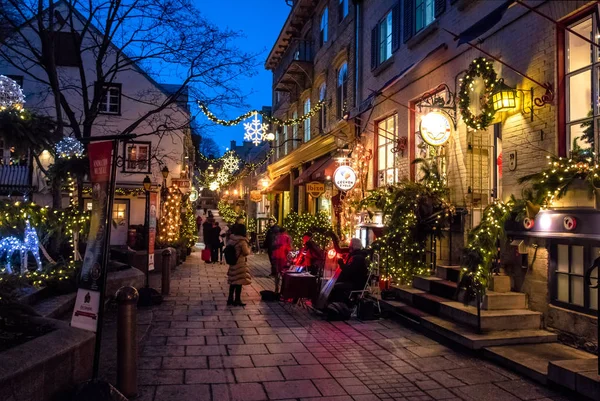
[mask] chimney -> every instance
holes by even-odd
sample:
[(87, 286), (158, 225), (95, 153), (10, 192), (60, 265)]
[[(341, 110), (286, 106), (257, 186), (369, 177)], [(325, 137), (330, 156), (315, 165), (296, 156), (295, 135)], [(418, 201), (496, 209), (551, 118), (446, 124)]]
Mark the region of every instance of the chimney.
[(235, 150), (236, 146), (236, 142), (235, 140), (231, 140), (230, 145), (230, 150)]

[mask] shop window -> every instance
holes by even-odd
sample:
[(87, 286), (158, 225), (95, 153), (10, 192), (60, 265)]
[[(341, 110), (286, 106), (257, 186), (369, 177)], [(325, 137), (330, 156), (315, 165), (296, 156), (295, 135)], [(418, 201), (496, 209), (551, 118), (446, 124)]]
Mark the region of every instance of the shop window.
[(376, 139), (377, 145), (377, 186), (381, 187), (392, 184), (398, 181), (398, 170), (395, 161), (395, 154), (392, 150), (396, 144), (398, 129), (397, 115), (395, 113), (394, 115), (377, 123), (377, 135)]
[(337, 89), (336, 93), (337, 107), (337, 114), (339, 119), (342, 119), (346, 113), (347, 109), (347, 102), (348, 92), (347, 94), (348, 86), (348, 68), (347, 63), (343, 63), (341, 67), (339, 68), (337, 76)]
[[(310, 141), (311, 137), (311, 119), (312, 118), (308, 117), (303, 121), (304, 141), (305, 143), (309, 141)], [(306, 116), (310, 112), (311, 106), (310, 98), (307, 98), (304, 103), (303, 110), (303, 114)]]
[[(319, 128), (322, 133), (324, 131), (327, 124), (327, 108), (325, 103), (323, 103), (320, 110), (319, 111)], [(325, 102), (326, 98), (326, 83), (322, 83), (319, 89), (319, 101), (321, 102)]]
[[(600, 53), (599, 49), (570, 32), (565, 31), (565, 69), (566, 97), (567, 149), (572, 150), (574, 146), (584, 148), (594, 148), (600, 120)], [(595, 38), (598, 42), (599, 35), (598, 19), (590, 15), (570, 26), (572, 30), (587, 38)]]
[(322, 46), (327, 42), (328, 38), (328, 8), (326, 7), (323, 12), (321, 16), (320, 29), (320, 45)]
[(338, 8), (338, 12), (339, 20), (340, 22), (344, 20), (344, 18), (348, 15), (349, 11), (349, 6), (348, 4), (349, 0), (339, 0)]
[(100, 114), (121, 114), (121, 84), (116, 84), (104, 84), (101, 89), (100, 100), (98, 110)]
[(150, 143), (135, 143), (129, 142), (124, 144), (126, 150), (125, 159), (124, 172), (141, 172), (146, 173), (150, 172)]
[[(586, 270), (600, 254), (600, 247), (583, 243), (575, 245), (573, 244), (566, 244), (556, 243), (551, 246), (551, 259), (550, 268), (552, 275), (552, 289), (551, 293), (552, 303), (559, 306), (591, 314), (597, 313), (598, 307), (597, 289), (592, 289), (584, 284), (584, 275)], [(592, 274), (592, 283), (596, 282), (598, 277), (598, 268)]]

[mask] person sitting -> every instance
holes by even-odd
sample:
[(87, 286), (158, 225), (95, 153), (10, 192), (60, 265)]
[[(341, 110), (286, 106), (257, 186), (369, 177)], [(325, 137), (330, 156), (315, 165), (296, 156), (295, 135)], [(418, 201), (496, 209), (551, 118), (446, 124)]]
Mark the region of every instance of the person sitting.
[(291, 238), (287, 232), (286, 228), (280, 228), (275, 240), (276, 245), (272, 255), (272, 262), (275, 267), (275, 292), (279, 292), (279, 287), (280, 279), (282, 274), (289, 266), (288, 255), (292, 248), (292, 242)]
[(359, 291), (364, 289), (368, 276), (368, 269), (366, 260), (367, 252), (363, 250), (362, 241), (357, 238), (351, 238), (348, 257), (345, 262), (341, 258), (338, 262), (341, 270), (341, 272), (337, 280), (329, 297), (329, 302), (344, 302), (348, 300), (351, 291)]
[(315, 275), (319, 275), (323, 267), (325, 260), (325, 254), (312, 238), (312, 233), (308, 232), (303, 235), (303, 246), (300, 250), (295, 262), (296, 266), (302, 266), (312, 274)]

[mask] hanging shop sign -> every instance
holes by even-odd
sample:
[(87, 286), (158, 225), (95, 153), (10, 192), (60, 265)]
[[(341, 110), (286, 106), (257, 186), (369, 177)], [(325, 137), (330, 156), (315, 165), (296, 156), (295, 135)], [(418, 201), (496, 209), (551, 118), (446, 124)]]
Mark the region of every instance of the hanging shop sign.
[(189, 196), (189, 200), (192, 202), (194, 202), (198, 200), (199, 195), (198, 190), (194, 187), (193, 186)]
[(352, 167), (346, 165), (342, 165), (336, 169), (333, 175), (333, 184), (341, 191), (348, 191), (354, 188), (357, 182), (357, 177), (356, 173)]
[(306, 192), (314, 198), (317, 198), (324, 194), (325, 190), (325, 184), (320, 182), (311, 182), (306, 184)]
[(441, 112), (433, 111), (422, 117), (420, 124), (420, 133), (423, 140), (428, 144), (432, 146), (440, 146), (447, 142), (451, 133), (451, 122), (447, 116)]
[(252, 190), (250, 193), (250, 197), (251, 201), (256, 202), (261, 202), (262, 200), (262, 194), (260, 190)]
[(171, 184), (180, 188), (190, 188), (191, 186), (191, 181), (188, 179), (172, 179), (171, 182)]

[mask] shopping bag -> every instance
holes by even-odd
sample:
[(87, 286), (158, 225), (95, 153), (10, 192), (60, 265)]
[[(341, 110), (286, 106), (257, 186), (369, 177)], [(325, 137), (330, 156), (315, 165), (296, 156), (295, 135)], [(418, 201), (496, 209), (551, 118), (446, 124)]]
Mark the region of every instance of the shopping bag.
[(210, 249), (204, 249), (201, 254), (202, 260), (206, 262), (210, 262), (211, 260), (211, 253)]

